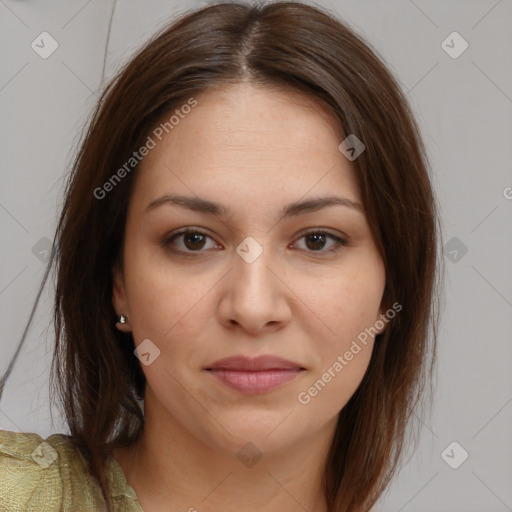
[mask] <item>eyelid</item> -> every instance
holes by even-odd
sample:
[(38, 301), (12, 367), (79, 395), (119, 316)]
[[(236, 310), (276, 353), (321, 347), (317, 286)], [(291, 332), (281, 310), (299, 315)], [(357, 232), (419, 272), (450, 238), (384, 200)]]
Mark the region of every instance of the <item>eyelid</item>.
[[(339, 234), (333, 233), (329, 228), (315, 227), (313, 228), (308, 228), (300, 232), (296, 235), (295, 240), (292, 244), (295, 244), (297, 241), (310, 234), (323, 234), (332, 238), (335, 242), (334, 248), (316, 251), (306, 251), (306, 253), (313, 255), (318, 255), (331, 254), (337, 252), (341, 247), (345, 247), (349, 245), (349, 238), (346, 234), (342, 232)], [(202, 228), (198, 228), (191, 226), (187, 227), (181, 228), (165, 236), (161, 244), (165, 248), (169, 248), (174, 252), (183, 255), (190, 256), (203, 254), (207, 251), (197, 250), (199, 251), (185, 251), (178, 249), (171, 248), (170, 245), (172, 241), (180, 236), (190, 233), (201, 235), (211, 239), (218, 245), (220, 245), (209, 233)]]
[(327, 234), (333, 237), (341, 239), (348, 243), (349, 237), (345, 233), (341, 232), (341, 231), (337, 233), (333, 232), (328, 228), (318, 227), (314, 227), (316, 228), (307, 228), (306, 230), (299, 232), (298, 236), (301, 237), (311, 233), (318, 233)]
[(306, 251), (307, 254), (313, 256), (317, 255), (321, 257), (323, 255), (327, 255), (337, 253), (341, 248), (349, 246), (349, 237), (345, 233), (337, 234), (332, 232), (327, 228), (317, 227), (319, 228), (309, 228), (299, 233), (294, 244), (299, 240), (306, 236), (310, 234), (321, 234), (329, 236), (335, 243), (333, 248), (324, 250), (316, 251)]
[[(172, 232), (164, 237), (161, 244), (164, 248), (169, 246), (173, 239), (178, 237), (189, 233), (198, 234), (209, 238), (219, 245), (211, 235), (202, 228), (196, 228), (192, 226), (180, 228)], [(182, 254), (185, 252), (180, 250), (176, 250), (174, 251)], [(194, 251), (187, 251), (190, 254), (194, 253)], [(196, 253), (205, 252), (203, 251), (195, 251)]]

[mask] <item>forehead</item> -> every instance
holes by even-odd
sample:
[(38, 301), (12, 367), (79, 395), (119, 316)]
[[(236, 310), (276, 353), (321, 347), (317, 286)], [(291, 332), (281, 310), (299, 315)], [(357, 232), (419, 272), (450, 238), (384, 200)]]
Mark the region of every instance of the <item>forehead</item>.
[[(272, 198), (286, 202), (295, 201), (309, 192), (315, 195), (336, 190), (355, 201), (360, 199), (353, 165), (340, 153), (338, 146), (344, 137), (340, 123), (322, 104), (298, 92), (257, 87), (246, 83), (217, 89), (196, 96), (197, 105), (192, 109), (184, 109), (164, 131), (160, 139), (153, 137), (156, 144), (139, 166), (133, 200), (147, 204), (158, 195), (171, 192), (188, 193), (220, 200), (230, 199), (243, 205), (246, 200), (256, 201)], [(179, 106), (162, 118), (161, 127), (167, 121)]]

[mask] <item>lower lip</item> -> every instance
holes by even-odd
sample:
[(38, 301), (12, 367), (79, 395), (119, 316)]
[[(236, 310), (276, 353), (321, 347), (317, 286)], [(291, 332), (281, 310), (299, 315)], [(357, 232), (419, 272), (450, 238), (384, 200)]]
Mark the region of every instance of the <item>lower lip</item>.
[(291, 381), (301, 374), (303, 370), (299, 369), (287, 370), (246, 371), (240, 371), (221, 369), (216, 370), (207, 370), (214, 376), (227, 386), (240, 392), (250, 394), (263, 393), (280, 387)]

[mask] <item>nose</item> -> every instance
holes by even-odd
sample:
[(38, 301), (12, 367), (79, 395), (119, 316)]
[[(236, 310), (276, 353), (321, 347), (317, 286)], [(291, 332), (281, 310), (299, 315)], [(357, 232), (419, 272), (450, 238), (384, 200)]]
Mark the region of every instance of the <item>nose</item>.
[(276, 259), (272, 257), (271, 250), (266, 248), (254, 258), (255, 242), (249, 249), (254, 253), (247, 258), (242, 249), (233, 255), (233, 267), (226, 277), (224, 293), (220, 306), (219, 314), (221, 323), (228, 328), (236, 327), (253, 335), (257, 335), (279, 330), (289, 323), (291, 315), (290, 295), (293, 295), (286, 283), (286, 277)]

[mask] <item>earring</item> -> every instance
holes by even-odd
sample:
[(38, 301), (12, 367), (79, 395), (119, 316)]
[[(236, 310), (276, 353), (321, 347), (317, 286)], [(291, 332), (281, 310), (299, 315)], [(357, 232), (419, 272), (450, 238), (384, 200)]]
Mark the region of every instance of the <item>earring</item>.
[(127, 318), (124, 314), (120, 314), (118, 320), (115, 325), (116, 328), (121, 331), (127, 333), (131, 330), (128, 324)]

